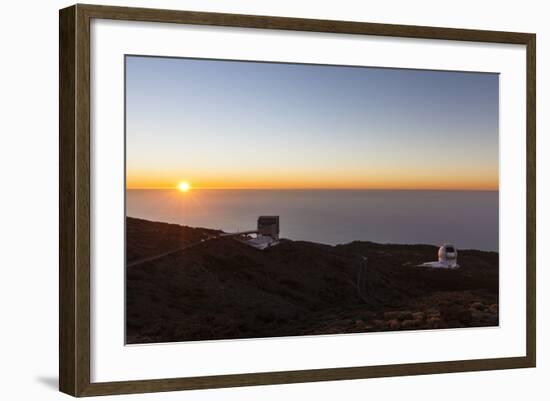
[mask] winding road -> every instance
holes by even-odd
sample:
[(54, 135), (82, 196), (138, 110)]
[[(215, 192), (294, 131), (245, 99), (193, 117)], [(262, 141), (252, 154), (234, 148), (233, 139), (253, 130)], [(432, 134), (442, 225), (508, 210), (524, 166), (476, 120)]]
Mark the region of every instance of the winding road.
[(219, 238), (221, 236), (212, 236), (214, 237), (209, 237), (173, 250), (152, 256), (136, 260), (126, 263), (126, 267), (131, 267), (159, 259), (164, 257), (193, 247), (204, 243), (211, 240)]
[(159, 254), (152, 256), (132, 261), (127, 263), (125, 267), (131, 267), (159, 259), (172, 254), (185, 250), (204, 243), (211, 240), (220, 238), (244, 235), (258, 233), (258, 230), (250, 230), (246, 231), (232, 233), (221, 233), (221, 234), (204, 238), (199, 241), (180, 247), (176, 249)]

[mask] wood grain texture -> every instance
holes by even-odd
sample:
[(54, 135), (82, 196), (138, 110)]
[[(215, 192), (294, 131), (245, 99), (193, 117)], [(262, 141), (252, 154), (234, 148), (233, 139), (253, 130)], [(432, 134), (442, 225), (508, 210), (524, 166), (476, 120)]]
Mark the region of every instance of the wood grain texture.
[[(370, 378), (379, 377), (534, 367), (536, 362), (536, 299), (535, 246), (536, 191), (535, 184), (536, 58), (535, 34), (353, 22), (164, 10), (88, 5), (76, 5), (60, 11), (60, 101), (59, 105), (60, 143), (60, 192), (59, 196), (60, 220), (60, 292), (59, 296), (60, 332), (59, 346), (60, 356), (60, 390), (74, 396), (84, 396), (273, 384)], [(90, 382), (90, 125), (90, 18), (193, 24), (249, 28), (270, 29), (431, 39), (519, 44), (527, 47), (527, 257), (526, 264), (527, 286), (527, 354), (523, 357), (392, 365), (259, 373), (152, 380), (94, 383)]]
[(536, 35), (531, 35), (527, 43), (526, 55), (527, 71), (526, 79), (527, 97), (527, 119), (526, 123), (527, 143), (527, 175), (526, 179), (527, 185), (526, 203), (527, 207), (526, 236), (526, 247), (527, 251), (526, 268), (526, 295), (527, 293), (526, 312), (527, 320), (526, 324), (527, 342), (526, 346), (527, 350), (527, 357), (532, 367), (536, 367)]
[(117, 382), (94, 383), (79, 395), (86, 396), (93, 396), (113, 394), (124, 394), (169, 391), (263, 385), (342, 380), (350, 380), (372, 378), (429, 374), (492, 370), (531, 367), (526, 358), (520, 357), (516, 358), (506, 358), (475, 360), (442, 362), (358, 367), (306, 370), (260, 373), (166, 379)]
[(178, 23), (201, 25), (285, 30), (336, 33), (417, 38), (488, 42), (526, 44), (531, 34), (524, 33), (478, 30), (402, 25), (358, 22), (352, 21), (341, 21), (295, 18), (249, 15), (186, 11), (89, 5), (83, 4), (78, 7), (93, 18), (105, 18), (121, 20)]
[(89, 18), (80, 11), (78, 5), (60, 10), (60, 106), (59, 110), (60, 136), (60, 283), (59, 291), (60, 329), (60, 349), (59, 386), (60, 390), (70, 395), (79, 395), (90, 383), (90, 190), (89, 92)]
[(75, 122), (76, 117), (74, 112), (76, 99), (75, 82), (75, 38), (74, 34), (75, 26), (75, 7), (71, 7), (60, 12), (59, 21), (59, 95), (59, 125), (60, 129), (59, 144), (59, 298), (59, 387), (61, 391), (71, 394), (75, 394), (75, 379), (76, 365), (74, 356), (76, 351), (75, 312), (75, 245), (75, 206), (74, 202), (75, 192), (75, 143), (74, 136), (76, 131)]
[(89, 385), (90, 381), (90, 228), (90, 73), (90, 24), (89, 18), (86, 14), (81, 12), (77, 5), (76, 20), (76, 88), (76, 154), (75, 165), (76, 173), (76, 232), (76, 257), (75, 261), (77, 273), (76, 278), (76, 341), (77, 345), (76, 362), (77, 366), (76, 387), (78, 394)]

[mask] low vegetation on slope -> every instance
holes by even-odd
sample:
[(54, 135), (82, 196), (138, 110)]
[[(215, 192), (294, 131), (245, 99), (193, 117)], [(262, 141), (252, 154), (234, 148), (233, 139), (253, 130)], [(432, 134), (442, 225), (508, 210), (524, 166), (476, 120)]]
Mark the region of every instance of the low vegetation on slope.
[[(398, 245), (361, 242), (332, 246), (300, 241), (283, 240), (279, 245), (264, 251), (259, 251), (231, 238), (216, 237), (219, 231), (127, 218), (127, 259), (129, 263), (126, 273), (127, 343), (140, 343), (325, 334), (396, 330), (489, 326), (498, 324), (498, 253), (461, 250), (459, 256), (460, 269), (449, 270), (415, 267), (420, 263), (434, 259), (438, 248), (426, 245)], [(178, 249), (186, 248), (160, 258), (135, 264), (136, 260)]]

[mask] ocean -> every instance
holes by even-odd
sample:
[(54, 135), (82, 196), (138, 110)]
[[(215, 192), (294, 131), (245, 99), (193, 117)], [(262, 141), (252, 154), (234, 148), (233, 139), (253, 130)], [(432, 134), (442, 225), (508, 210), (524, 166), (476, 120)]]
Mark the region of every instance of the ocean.
[(187, 192), (169, 189), (131, 189), (126, 192), (126, 216), (191, 226), (219, 229), (229, 232), (243, 231), (255, 228), (257, 217), (261, 215), (280, 215), (280, 237), (336, 245), (358, 240), (386, 243), (439, 245), (445, 242), (451, 242), (459, 249), (473, 249), (498, 251), (499, 215), (499, 200), (498, 191), (445, 191), (423, 190), (244, 190), (222, 189), (193, 189)]

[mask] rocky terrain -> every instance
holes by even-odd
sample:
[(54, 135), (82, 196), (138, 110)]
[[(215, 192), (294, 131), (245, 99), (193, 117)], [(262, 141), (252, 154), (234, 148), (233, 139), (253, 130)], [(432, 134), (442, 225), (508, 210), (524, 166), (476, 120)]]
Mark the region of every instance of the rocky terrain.
[(279, 245), (262, 252), (232, 238), (219, 237), (220, 231), (147, 221), (128, 217), (127, 222), (126, 321), (127, 344), (143, 343), (305, 335), (400, 330), (436, 329), (498, 325), (498, 253), (473, 250), (459, 250), (460, 269), (451, 270), (416, 267), (420, 263), (436, 259), (437, 248), (429, 245), (396, 245), (358, 241), (343, 245), (333, 246), (301, 241), (282, 240)]

